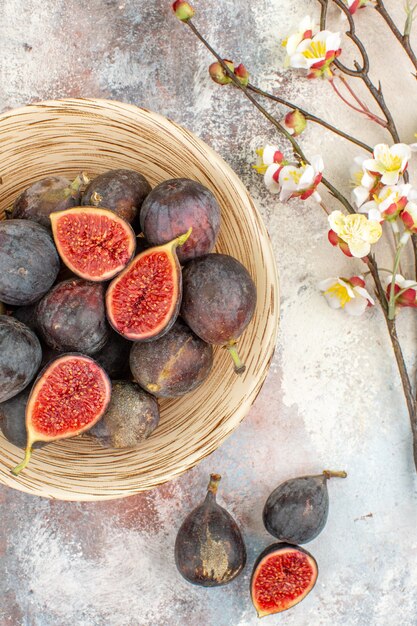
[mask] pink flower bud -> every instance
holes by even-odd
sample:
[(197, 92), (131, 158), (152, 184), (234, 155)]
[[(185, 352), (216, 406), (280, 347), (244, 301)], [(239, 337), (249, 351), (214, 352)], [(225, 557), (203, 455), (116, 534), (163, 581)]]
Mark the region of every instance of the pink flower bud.
[[(209, 67), (209, 72), (210, 76), (214, 82), (221, 85), (225, 85), (231, 83), (232, 79), (228, 76), (226, 72), (222, 66), (219, 62), (213, 62)], [(224, 58), (223, 61), (227, 66), (232, 73), (235, 70), (233, 62)]]
[[(396, 305), (404, 307), (408, 307), (417, 308), (417, 294), (416, 289), (411, 288), (404, 288), (404, 285), (400, 284), (396, 281), (394, 288), (394, 292), (396, 296)], [(388, 284), (386, 290), (386, 296), (388, 301), (390, 300), (391, 288), (391, 284)], [(400, 294), (401, 290), (403, 292)]]
[(284, 123), (286, 127), (293, 136), (298, 136), (306, 129), (307, 122), (305, 117), (299, 110), (295, 109), (287, 114), (284, 119)]
[(194, 16), (195, 12), (189, 3), (182, 0), (177, 0), (172, 4), (172, 8), (177, 18), (181, 21), (186, 22)]
[(242, 63), (235, 68), (234, 73), (235, 75), (243, 86), (247, 86), (249, 81), (249, 72)]
[(413, 202), (408, 202), (402, 212), (400, 216), (405, 226), (408, 231), (413, 233), (417, 233), (417, 205)]
[(329, 230), (328, 235), (328, 239), (330, 243), (334, 246), (339, 246), (339, 247), (344, 254), (349, 257), (352, 257), (352, 253), (350, 251), (348, 244), (338, 236), (336, 232), (332, 230)]

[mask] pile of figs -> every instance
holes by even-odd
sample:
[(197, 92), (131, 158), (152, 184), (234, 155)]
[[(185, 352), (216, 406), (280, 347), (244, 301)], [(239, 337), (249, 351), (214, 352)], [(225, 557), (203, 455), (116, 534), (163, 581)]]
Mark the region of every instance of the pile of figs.
[(26, 448), (25, 459), (12, 473), (17, 474), (27, 465), (33, 447), (88, 431), (104, 446), (120, 448), (135, 447), (154, 432), (159, 422), (158, 398), (175, 398), (190, 392), (207, 380), (213, 365), (213, 344), (228, 348), (237, 374), (245, 370), (236, 349), (236, 342), (252, 319), (256, 304), (256, 287), (247, 270), (239, 261), (225, 254), (213, 253), (220, 227), (221, 211), (213, 192), (195, 180), (183, 178), (163, 181), (153, 189), (143, 175), (136, 171), (119, 169), (106, 172), (90, 181), (83, 172), (72, 181), (62, 176), (51, 176), (36, 182), (15, 199), (6, 220), (0, 222), (0, 428), (11, 443)]
[[(250, 582), (250, 590), (252, 601), (259, 617), (275, 614), (289, 609), (303, 600), (314, 587), (318, 576), (318, 566), (314, 557), (299, 545), (312, 541), (323, 529), (327, 520), (329, 509), (327, 482), (332, 477), (346, 478), (346, 472), (333, 472), (325, 470), (319, 475), (298, 477), (280, 484), (269, 496), (263, 509), (263, 520), (266, 530), (279, 541), (267, 547), (255, 561)], [(217, 503), (216, 498), (220, 475), (212, 473), (204, 501), (189, 513), (178, 531), (175, 546), (175, 562), (180, 574), (190, 583), (206, 587), (220, 586), (231, 582), (244, 570), (247, 554), (241, 531), (233, 517)]]

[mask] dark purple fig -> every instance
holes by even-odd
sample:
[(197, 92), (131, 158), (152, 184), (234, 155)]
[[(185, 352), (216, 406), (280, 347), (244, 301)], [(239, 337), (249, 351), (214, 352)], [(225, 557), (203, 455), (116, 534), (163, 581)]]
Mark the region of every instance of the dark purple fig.
[(65, 177), (59, 176), (54, 176), (43, 179), (33, 184), (20, 195), (15, 201), (9, 216), (14, 219), (27, 219), (37, 222), (50, 230), (50, 221), (49, 217), (51, 213), (74, 207), (79, 205), (81, 198), (81, 187), (89, 182), (89, 180), (84, 172), (77, 176), (73, 182)]
[(129, 358), (131, 348), (133, 344), (111, 329), (109, 329), (109, 339), (105, 345), (94, 357), (96, 361), (100, 364), (107, 373), (111, 379), (126, 379), (130, 378)]
[(93, 283), (80, 279), (65, 281), (55, 286), (39, 303), (37, 308), (39, 332), (43, 340), (52, 348), (60, 352), (69, 352), (74, 351), (89, 355), (97, 353), (107, 342), (109, 335), (109, 330), (106, 322), (104, 300), (104, 287), (102, 283)]
[(90, 206), (103, 207), (112, 210), (128, 222), (135, 226), (139, 226), (139, 216), (142, 204), (144, 200), (151, 190), (151, 186), (143, 175), (133, 170), (125, 169), (119, 169), (106, 172), (96, 177), (88, 186), (83, 194), (82, 203), (83, 206)]
[[(25, 414), (27, 402), (31, 391), (30, 385), (17, 395), (10, 399), (0, 404), (0, 429), (7, 440), (14, 445), (20, 448), (24, 449), (26, 446), (27, 435), (26, 431)], [(34, 448), (42, 447), (43, 443), (34, 443)]]
[(269, 615), (282, 612), (291, 608), (300, 602), (308, 595), (315, 585), (318, 575), (318, 568), (317, 563), (313, 556), (301, 547), (285, 543), (276, 543), (265, 549), (257, 559), (254, 566), (251, 579), (251, 598), (259, 618)]
[(206, 343), (194, 334), (184, 322), (177, 320), (169, 332), (162, 337), (149, 343), (134, 343), (130, 353), (130, 367), (134, 380), (142, 387), (157, 397), (178, 397), (193, 390), (206, 380), (211, 370), (213, 362), (213, 351), (212, 346)]
[(14, 318), (7, 316), (0, 316), (0, 402), (3, 402), (17, 395), (29, 384), (36, 374), (40, 366), (42, 355), (41, 347), (38, 339), (32, 330)]
[(58, 273), (60, 265), (58, 255), (51, 236), (45, 228), (35, 222), (14, 219), (12, 220), (0, 221), (0, 300), (7, 304), (20, 306), (34, 303), (42, 297), (50, 288), (54, 282)]
[(227, 347), (233, 359), (236, 373), (241, 374), (246, 368), (241, 362), (236, 349), (236, 342), (252, 319), (256, 305), (256, 287), (246, 268), (236, 259), (227, 255), (213, 253), (191, 261), (186, 265), (183, 271), (183, 295), (181, 311), (181, 315), (193, 331), (202, 339), (208, 343), (222, 345)]
[(212, 587), (226, 584), (230, 582), (240, 574), (246, 563), (246, 548), (240, 530), (232, 516), (216, 502), (216, 494), (221, 476), (212, 473), (205, 500), (188, 515), (179, 529), (175, 545), (175, 557), (177, 568), (181, 574), (188, 582), (206, 587)]
[(104, 447), (125, 448), (132, 448), (136, 447), (151, 435), (158, 425), (159, 421), (159, 408), (156, 399), (133, 383), (126, 381), (112, 381), (112, 393), (110, 403), (103, 417), (92, 429), (90, 433), (95, 436)]
[(192, 228), (191, 236), (178, 252), (178, 257), (181, 264), (189, 260), (209, 253), (214, 247), (220, 226), (220, 208), (212, 192), (199, 182), (184, 178), (164, 181), (154, 188), (143, 203), (140, 219), (142, 229), (148, 241), (153, 245), (160, 245), (168, 242)]
[(329, 508), (329, 501), (327, 487), (327, 480), (332, 477), (339, 477), (343, 478), (347, 476), (346, 472), (336, 472), (324, 471), (321, 475), (305, 476), (286, 481), (277, 487), (269, 496), (263, 509), (263, 519), (266, 530), (276, 538), (291, 544), (302, 544), (313, 540), (323, 529), (327, 520)]

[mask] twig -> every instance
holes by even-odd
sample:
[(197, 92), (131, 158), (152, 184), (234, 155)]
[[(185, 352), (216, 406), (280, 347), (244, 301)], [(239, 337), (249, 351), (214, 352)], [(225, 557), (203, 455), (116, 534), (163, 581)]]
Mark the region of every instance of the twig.
[[(414, 67), (417, 72), (417, 58), (411, 46), (410, 41), (409, 35), (401, 32), (386, 9), (383, 0), (376, 0), (375, 10), (379, 13), (386, 23), (394, 35), (400, 43), (408, 56)], [(417, 79), (417, 74), (415, 76)]]
[[(364, 105), (360, 101), (355, 94), (355, 100), (360, 103), (360, 109), (347, 100), (339, 90), (333, 78), (329, 82), (331, 86), (340, 99), (350, 108), (366, 116), (370, 120), (375, 122), (385, 128), (387, 128), (387, 122), (383, 120), (374, 114)], [(353, 93), (353, 91), (349, 86), (349, 93)], [(343, 83), (346, 84), (346, 82)]]
[[(295, 138), (253, 97), (250, 90), (242, 84), (216, 51), (212, 47), (195, 26), (191, 20), (187, 20), (186, 24), (203, 44), (217, 60), (227, 75), (231, 80), (245, 95), (252, 103), (278, 131), (280, 134), (284, 135), (291, 144), (295, 153), (306, 163), (310, 163)], [(356, 213), (348, 199), (342, 193), (338, 191), (330, 181), (323, 177), (321, 182), (340, 203), (344, 206), (349, 213)]]
[[(381, 84), (376, 87), (373, 83), (369, 76), (369, 58), (364, 45), (356, 33), (355, 22), (352, 15), (349, 10), (348, 6), (341, 0), (332, 0), (345, 15), (348, 21), (349, 29), (346, 34), (351, 40), (357, 48), (361, 56), (361, 64), (356, 61), (354, 63), (354, 70), (341, 63), (337, 58), (334, 62), (335, 66), (342, 72), (347, 75), (361, 79), (367, 87), (369, 91), (383, 113), (387, 122), (387, 129), (391, 135), (395, 143), (400, 142), (399, 135), (393, 118), (386, 104), (382, 91)], [(318, 0), (321, 5), (328, 5), (328, 0)]]
[(373, 150), (371, 147), (360, 140), (339, 129), (331, 124), (311, 113), (300, 107), (280, 97), (269, 93), (249, 83), (247, 88), (253, 92), (264, 97), (288, 107), (297, 110), (304, 115), (306, 119), (320, 125), (325, 128), (331, 131), (337, 135), (357, 145), (366, 151), (372, 154)]

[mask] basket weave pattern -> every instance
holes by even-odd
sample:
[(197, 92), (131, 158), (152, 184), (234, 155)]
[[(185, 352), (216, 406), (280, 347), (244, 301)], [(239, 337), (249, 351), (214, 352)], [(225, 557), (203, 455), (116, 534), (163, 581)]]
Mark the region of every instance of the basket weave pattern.
[(213, 191), (222, 209), (222, 225), (216, 250), (236, 257), (246, 266), (258, 286), (258, 302), (254, 318), (239, 342), (239, 351), (248, 368), (241, 377), (234, 374), (229, 355), (220, 348), (216, 348), (214, 368), (209, 378), (200, 388), (180, 399), (161, 402), (161, 422), (154, 434), (136, 450), (103, 449), (87, 435), (51, 444), (40, 450), (35, 450), (30, 464), (19, 477), (13, 477), (9, 471), (22, 459), (22, 452), (0, 435), (0, 482), (36, 495), (67, 500), (100, 500), (122, 497), (150, 489), (181, 474), (216, 449), (239, 424), (255, 399), (265, 378), (275, 345), (278, 323), (278, 282), (274, 258), (269, 237), (257, 211), (239, 179), (220, 157), (194, 135), (161, 116), (133, 106), (113, 101), (69, 99), (36, 104), (0, 115), (1, 169), (0, 218), (16, 196), (35, 181), (52, 174), (74, 177), (83, 169), (91, 177), (110, 169), (131, 168), (142, 172), (153, 186), (166, 178), (185, 177), (196, 179)]

